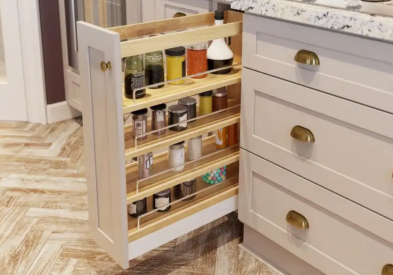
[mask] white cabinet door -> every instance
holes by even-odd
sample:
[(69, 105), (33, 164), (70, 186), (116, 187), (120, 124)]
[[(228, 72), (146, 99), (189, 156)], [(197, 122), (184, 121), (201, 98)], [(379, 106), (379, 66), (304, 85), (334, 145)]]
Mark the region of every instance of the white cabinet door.
[(155, 13), (156, 17), (155, 20), (160, 20), (170, 18), (172, 18), (178, 11), (187, 15), (193, 15), (201, 13), (206, 13), (210, 11), (211, 1), (209, 0), (155, 0)]

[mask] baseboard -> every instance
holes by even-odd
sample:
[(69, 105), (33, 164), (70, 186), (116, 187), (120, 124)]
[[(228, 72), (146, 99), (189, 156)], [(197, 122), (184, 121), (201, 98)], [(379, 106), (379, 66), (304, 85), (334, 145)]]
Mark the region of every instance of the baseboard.
[(53, 123), (70, 119), (80, 116), (81, 116), (81, 113), (77, 110), (72, 107), (65, 101), (57, 103), (48, 105), (47, 106), (47, 122), (49, 123)]

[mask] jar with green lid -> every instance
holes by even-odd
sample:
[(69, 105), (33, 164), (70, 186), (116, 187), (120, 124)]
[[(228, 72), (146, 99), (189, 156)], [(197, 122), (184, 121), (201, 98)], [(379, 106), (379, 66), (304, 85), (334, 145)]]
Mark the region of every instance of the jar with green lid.
[[(186, 68), (185, 55), (186, 49), (183, 47), (175, 47), (177, 48), (173, 48), (165, 50), (166, 57), (167, 75), (167, 81), (168, 81), (184, 77), (186, 76)], [(174, 81), (169, 83), (176, 85), (182, 84), (186, 81), (184, 79), (182, 80)]]
[[(133, 94), (136, 89), (145, 87), (145, 71), (143, 61), (143, 55), (137, 55), (135, 56), (131, 56), (126, 59), (125, 64), (125, 79), (124, 83), (125, 97), (133, 100)], [(136, 91), (136, 99), (142, 98), (146, 95), (146, 91), (147, 90), (144, 89)]]
[(212, 113), (213, 99), (213, 92), (211, 91), (206, 91), (208, 92), (200, 93), (199, 96), (199, 115), (201, 116), (206, 115)]

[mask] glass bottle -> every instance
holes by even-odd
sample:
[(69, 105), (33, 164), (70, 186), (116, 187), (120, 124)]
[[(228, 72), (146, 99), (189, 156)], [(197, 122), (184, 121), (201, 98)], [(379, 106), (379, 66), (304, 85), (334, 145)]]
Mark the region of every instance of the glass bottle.
[[(125, 87), (125, 97), (133, 100), (133, 93), (135, 89), (141, 88), (145, 86), (145, 73), (143, 61), (143, 55), (137, 55), (135, 56), (131, 56), (126, 59), (125, 64), (125, 79), (124, 83)], [(146, 90), (144, 89), (136, 92), (136, 99), (143, 98), (146, 94)]]
[[(163, 52), (161, 51), (156, 51), (154, 52), (146, 53), (145, 58), (146, 67), (145, 71), (146, 75), (146, 85), (150, 85), (162, 82), (166, 81), (165, 80), (164, 75), (164, 71)], [(150, 87), (153, 89), (156, 89), (164, 87), (164, 84), (161, 84), (154, 87)]]

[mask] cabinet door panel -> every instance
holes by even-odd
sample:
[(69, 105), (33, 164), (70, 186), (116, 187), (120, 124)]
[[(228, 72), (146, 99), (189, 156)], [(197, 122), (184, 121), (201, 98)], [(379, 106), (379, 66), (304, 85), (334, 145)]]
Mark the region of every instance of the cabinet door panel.
[(187, 15), (193, 15), (201, 13), (206, 13), (210, 11), (211, 1), (207, 0), (155, 0), (155, 10), (156, 20), (172, 18), (178, 11)]

